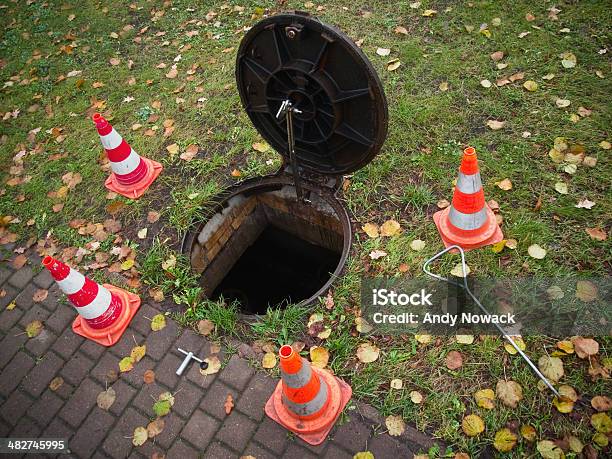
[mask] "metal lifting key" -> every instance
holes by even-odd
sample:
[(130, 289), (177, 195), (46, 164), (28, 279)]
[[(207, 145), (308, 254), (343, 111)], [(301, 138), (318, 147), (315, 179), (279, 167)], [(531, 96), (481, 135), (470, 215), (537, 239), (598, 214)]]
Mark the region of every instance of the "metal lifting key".
[(304, 201), (303, 190), (301, 184), (301, 179), (299, 175), (297, 159), (295, 152), (295, 143), (293, 127), (293, 113), (302, 113), (302, 111), (294, 107), (289, 99), (283, 101), (275, 117), (280, 120), (284, 115), (286, 119), (287, 135), (288, 149), (297, 197), (299, 201)]

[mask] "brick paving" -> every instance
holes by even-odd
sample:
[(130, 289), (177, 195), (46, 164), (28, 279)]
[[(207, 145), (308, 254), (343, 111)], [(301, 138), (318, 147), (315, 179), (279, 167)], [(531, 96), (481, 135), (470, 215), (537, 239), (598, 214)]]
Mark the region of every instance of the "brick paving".
[[(225, 365), (217, 374), (204, 376), (194, 364), (179, 378), (175, 372), (183, 357), (177, 350), (178, 346), (191, 351), (201, 358), (210, 355), (210, 343), (203, 337), (168, 320), (165, 329), (151, 332), (149, 319), (160, 312), (154, 305), (144, 304), (118, 343), (110, 348), (105, 348), (74, 334), (70, 327), (75, 312), (66, 302), (48, 273), (37, 269), (41, 260), (33, 253), (25, 266), (16, 271), (8, 261), (0, 264), (0, 332), (0, 437), (62, 437), (67, 439), (74, 458), (149, 458), (157, 454), (170, 459), (209, 458), (238, 458), (249, 455), (258, 459), (275, 458), (352, 458), (355, 452), (369, 450), (379, 459), (410, 458), (434, 445), (430, 438), (409, 427), (401, 437), (392, 437), (385, 433), (383, 420), (373, 407), (354, 401), (343, 423), (338, 423), (322, 445), (313, 448), (265, 416), (263, 408), (278, 381), (251, 367), (244, 357), (253, 353), (247, 345), (238, 343), (239, 355), (228, 355), (223, 348), (218, 355)], [(167, 390), (176, 397), (170, 413), (164, 417), (165, 424), (163, 432), (140, 447), (132, 446), (134, 428), (146, 425), (155, 418), (152, 407), (156, 398)], [(118, 374), (118, 361), (129, 354), (135, 343), (147, 345), (147, 354), (130, 372)], [(96, 402), (97, 394), (111, 386), (116, 392), (116, 400), (107, 411), (100, 409)], [(33, 319), (44, 322), (44, 331), (35, 338), (27, 339), (25, 328)], [(49, 297), (41, 303), (34, 303), (31, 296), (40, 288), (49, 289)], [(228, 394), (232, 395), (235, 407), (228, 416), (223, 405)], [(155, 382), (144, 384), (143, 373), (150, 369), (155, 371)], [(56, 376), (64, 379), (63, 385), (53, 391), (49, 384)], [(14, 301), (17, 307), (9, 311), (5, 307)]]

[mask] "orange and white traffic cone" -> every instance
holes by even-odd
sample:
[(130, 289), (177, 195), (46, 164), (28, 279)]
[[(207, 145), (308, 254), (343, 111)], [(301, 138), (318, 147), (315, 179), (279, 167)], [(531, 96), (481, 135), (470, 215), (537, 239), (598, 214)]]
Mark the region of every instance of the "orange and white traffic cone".
[(474, 147), (467, 147), (464, 152), (459, 171), (459, 175), (453, 196), (452, 203), (449, 207), (435, 213), (433, 217), (435, 223), (446, 247), (457, 244), (465, 250), (477, 248), (499, 242), (504, 238), (493, 212), (486, 203), (481, 181), (476, 153)]
[(108, 156), (111, 166), (111, 174), (105, 182), (105, 186), (110, 190), (132, 199), (139, 198), (159, 175), (163, 168), (161, 164), (148, 158), (139, 156), (102, 115), (95, 113), (92, 117), (100, 137), (101, 142)]
[(306, 442), (313, 445), (318, 445), (324, 441), (352, 395), (352, 389), (347, 383), (336, 377), (328, 371), (312, 366), (307, 360), (301, 357), (288, 345), (283, 345), (279, 351), (280, 361), (281, 379), (272, 395), (265, 405), (265, 413), (275, 421), (294, 433)]
[(118, 341), (140, 306), (141, 301), (138, 295), (108, 284), (100, 285), (63, 263), (47, 255), (41, 263), (48, 269), (58, 285), (75, 307), (78, 314), (72, 325), (73, 332), (105, 346), (111, 346)]

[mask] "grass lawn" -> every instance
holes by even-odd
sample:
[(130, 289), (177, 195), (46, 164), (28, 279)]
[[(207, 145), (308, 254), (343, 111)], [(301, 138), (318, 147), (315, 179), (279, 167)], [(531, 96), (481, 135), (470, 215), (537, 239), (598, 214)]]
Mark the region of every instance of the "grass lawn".
[[(385, 416), (396, 415), (446, 442), (452, 451), (475, 455), (492, 446), (496, 432), (507, 426), (515, 433), (524, 425), (535, 427), (535, 442), (521, 437), (508, 455), (535, 455), (538, 440), (557, 440), (570, 457), (569, 435), (589, 446), (585, 453), (610, 454), (605, 435), (596, 436), (590, 420), (593, 408), (577, 405), (569, 415), (557, 412), (550, 393), (538, 390), (536, 377), (519, 357), (507, 354), (499, 337), (479, 337), (469, 346), (443, 336), (423, 345), (413, 337), (369, 337), (355, 331), (361, 275), (384, 275), (419, 275), (423, 262), (443, 247), (431, 218), (441, 199), (450, 200), (462, 148), (469, 144), (477, 148), (486, 197), (497, 201), (504, 235), (517, 241), (517, 247), (496, 253), (488, 247), (468, 253), (468, 263), (474, 274), (497, 277), (564, 274), (609, 275), (611, 266), (610, 217), (612, 213), (610, 143), (610, 4), (604, 1), (561, 2), (495, 2), (285, 1), (190, 2), (186, 1), (20, 2), (2, 0), (0, 139), (0, 243), (35, 247), (42, 253), (56, 254), (99, 280), (108, 279), (148, 296), (158, 288), (188, 311), (179, 317), (188, 325), (205, 318), (214, 321), (218, 338), (234, 334), (245, 340), (277, 345), (299, 340), (325, 347), (330, 353), (329, 368), (352, 384), (354, 396), (375, 405)], [(289, 306), (285, 311), (271, 311), (255, 325), (238, 322), (235, 309), (199, 298), (197, 279), (178, 253), (179, 241), (195, 220), (206, 215), (213, 196), (235, 181), (275, 171), (282, 163), (275, 151), (258, 152), (252, 145), (262, 141), (241, 106), (234, 81), (235, 53), (245, 30), (263, 16), (290, 9), (307, 10), (358, 40), (382, 79), (389, 104), (389, 134), (381, 153), (368, 165), (349, 177), (343, 198), (357, 230), (348, 267), (333, 291), (334, 308)], [(132, 201), (110, 194), (102, 185), (110, 170), (89, 115), (101, 111), (138, 153), (163, 163), (165, 170), (143, 199)], [(612, 339), (598, 336), (599, 354), (588, 359), (563, 354), (565, 375), (559, 383), (570, 385), (581, 395), (611, 395)], [(494, 387), (505, 378), (521, 384), (524, 398), (512, 409), (497, 401), (493, 410), (477, 406), (474, 391)], [(526, 337), (526, 352), (535, 360), (554, 351), (560, 337)], [(390, 238), (369, 238), (360, 228), (367, 223), (381, 224), (391, 218), (400, 222), (402, 232)], [(333, 333), (323, 340), (308, 335), (307, 316), (319, 311)], [(460, 423), (468, 413), (483, 418), (486, 431), (474, 437), (465, 436)], [(381, 349), (378, 360), (364, 365), (356, 359), (356, 348), (368, 340)], [(453, 349), (462, 352), (464, 365), (455, 371), (446, 368), (445, 357)], [(527, 248), (536, 243), (548, 252), (543, 259), (530, 258)], [(459, 259), (449, 256), (439, 269), (448, 271)], [(372, 261), (368, 253), (379, 248), (388, 255)], [(409, 247), (416, 238), (426, 243), (420, 252)], [(194, 158), (185, 155), (192, 143), (200, 147)], [(513, 184), (509, 191), (495, 185), (506, 178)], [(416, 405), (410, 392), (418, 391), (425, 400)], [(400, 59), (401, 67), (389, 71), (389, 60)], [(402, 379), (402, 389), (391, 389), (392, 379)], [(504, 122), (499, 130), (486, 125), (491, 120)], [(378, 55), (377, 48), (390, 49), (388, 56)], [(601, 364), (599, 376), (588, 374)], [(4, 259), (16, 256), (4, 249)]]

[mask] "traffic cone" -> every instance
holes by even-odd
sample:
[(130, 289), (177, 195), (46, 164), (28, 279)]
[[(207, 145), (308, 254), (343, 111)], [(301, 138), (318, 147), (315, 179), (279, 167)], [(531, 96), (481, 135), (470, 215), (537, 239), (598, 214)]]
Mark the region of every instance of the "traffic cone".
[(98, 284), (67, 265), (47, 255), (41, 263), (48, 269), (62, 291), (66, 294), (78, 313), (72, 325), (73, 332), (105, 346), (111, 346), (118, 341), (138, 309), (141, 303), (139, 296), (114, 286), (106, 284), (102, 285)]
[(161, 172), (163, 167), (160, 163), (138, 155), (101, 114), (95, 113), (92, 117), (100, 137), (101, 142), (111, 163), (111, 174), (105, 182), (105, 186), (112, 191), (132, 199), (137, 199), (144, 193)]
[(494, 214), (486, 203), (480, 177), (476, 152), (473, 147), (467, 147), (464, 152), (459, 171), (459, 176), (453, 195), (452, 204), (448, 207), (435, 213), (433, 217), (435, 223), (446, 247), (457, 244), (465, 250), (472, 249), (496, 243), (503, 239), (503, 234), (498, 225)]
[(265, 405), (265, 413), (275, 421), (294, 433), (306, 442), (313, 445), (317, 445), (323, 442), (351, 397), (352, 389), (348, 384), (333, 375), (328, 371), (312, 366), (307, 360), (303, 358), (288, 345), (283, 345), (279, 351), (280, 361), (281, 379), (272, 395)]

